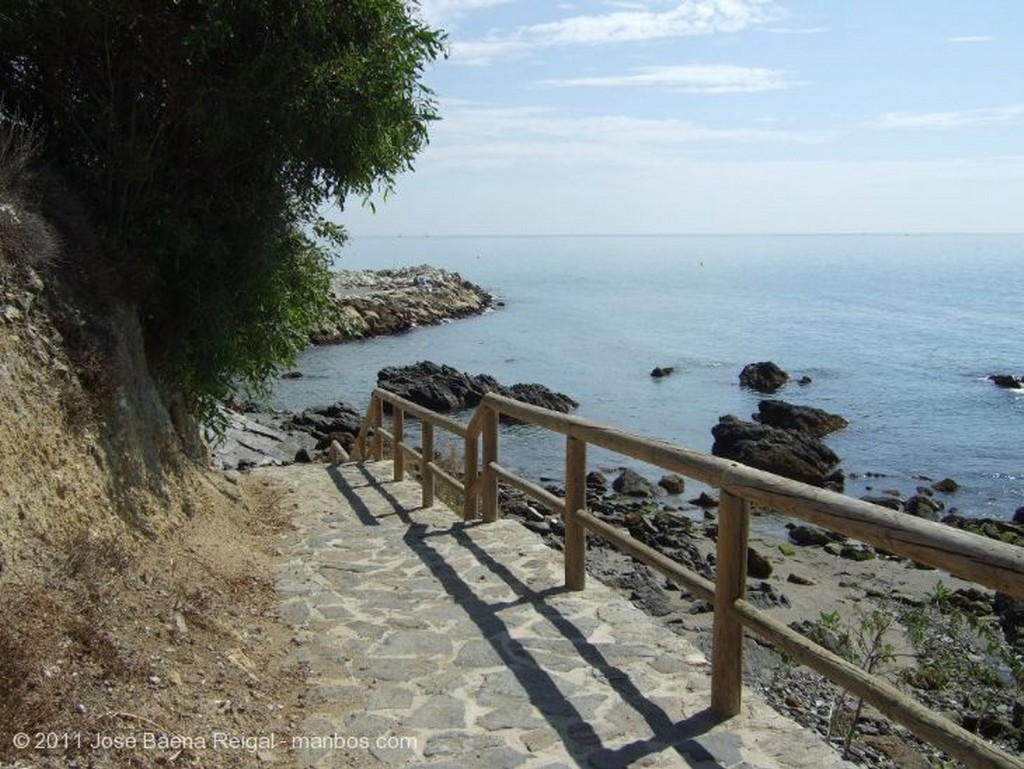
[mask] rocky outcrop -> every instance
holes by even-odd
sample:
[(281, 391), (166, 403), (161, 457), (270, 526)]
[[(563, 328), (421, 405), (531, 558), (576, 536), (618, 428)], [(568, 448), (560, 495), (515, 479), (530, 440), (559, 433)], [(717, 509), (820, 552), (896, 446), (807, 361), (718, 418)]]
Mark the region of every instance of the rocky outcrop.
[(789, 375), (774, 363), (770, 361), (765, 361), (747, 364), (739, 375), (740, 386), (768, 394), (774, 393), (789, 381)]
[(328, 406), (308, 408), (297, 414), (292, 415), (284, 424), (285, 429), (306, 433), (316, 440), (315, 448), (322, 451), (329, 448), (332, 442), (336, 441), (345, 452), (351, 452), (362, 423), (362, 415), (351, 405), (341, 400)]
[(565, 394), (555, 392), (540, 384), (516, 384), (509, 387), (503, 385), (491, 376), (483, 374), (469, 375), (450, 366), (436, 364), (429, 360), (407, 366), (385, 368), (378, 372), (378, 386), (426, 408), (442, 412), (462, 410), (472, 408), (479, 404), (484, 395), (491, 392), (565, 414), (580, 404)]
[(657, 497), (660, 489), (651, 482), (633, 470), (627, 468), (622, 471), (612, 484), (613, 491), (623, 495), (633, 497)]
[(849, 423), (844, 417), (814, 407), (795, 405), (784, 401), (774, 400), (761, 400), (757, 412), (752, 418), (763, 425), (800, 432), (819, 438), (846, 427)]
[(344, 342), (355, 339), (403, 332), (419, 326), (434, 325), (453, 319), (482, 313), (492, 305), (493, 297), (481, 287), (471, 283), (457, 273), (423, 265), (393, 270), (341, 271), (333, 274), (332, 301), (320, 328), (312, 334), (312, 341), (317, 344)]
[(711, 430), (715, 439), (712, 449), (713, 455), (741, 462), (753, 467), (816, 486), (841, 489), (843, 484), (842, 474), (836, 471), (840, 458), (820, 441), (809, 435), (753, 422), (740, 421), (736, 416), (727, 415)]
[(1024, 379), (1015, 375), (1005, 374), (993, 374), (987, 378), (998, 386), (1007, 389), (1021, 389), (1024, 385)]

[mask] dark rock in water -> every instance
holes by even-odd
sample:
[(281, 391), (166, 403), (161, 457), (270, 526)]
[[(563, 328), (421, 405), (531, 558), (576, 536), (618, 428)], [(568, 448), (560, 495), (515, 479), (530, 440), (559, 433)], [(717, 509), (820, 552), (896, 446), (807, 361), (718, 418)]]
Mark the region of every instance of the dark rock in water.
[(671, 495), (675, 495), (682, 494), (685, 489), (685, 480), (682, 476), (675, 474), (664, 475), (659, 481), (658, 485)]
[(640, 497), (654, 497), (658, 495), (658, 487), (634, 471), (627, 468), (622, 471), (612, 484), (614, 491), (627, 496)]
[(771, 563), (762, 555), (752, 548), (748, 547), (747, 555), (748, 559), (747, 566), (747, 576), (756, 579), (767, 579), (771, 574), (773, 569)]
[(289, 371), (282, 374), (281, 377), (283, 379), (298, 379), (303, 378), (304, 374), (300, 371)]
[(810, 376), (804, 375), (798, 381), (798, 385), (803, 386), (810, 385), (813, 381)]
[(1013, 516), (1012, 523), (1024, 525), (1024, 506), (1017, 508)]
[(747, 364), (739, 375), (740, 386), (768, 394), (774, 393), (789, 381), (789, 375), (774, 363), (769, 361)]
[(945, 478), (932, 484), (931, 488), (938, 492), (951, 493), (956, 491), (960, 488), (958, 483), (954, 480), (950, 478)]
[(649, 375), (653, 378), (661, 378), (666, 377), (670, 375), (675, 372), (675, 367), (659, 367), (654, 368)]
[(719, 505), (719, 501), (711, 496), (706, 492), (701, 492), (701, 494), (696, 498), (689, 500), (690, 504), (706, 509), (716, 507)]
[(918, 494), (906, 500), (904, 507), (905, 512), (916, 517), (934, 521), (939, 521), (939, 515), (944, 508), (944, 504), (940, 501), (926, 495)]
[(762, 400), (759, 404), (759, 411), (752, 417), (758, 422), (768, 426), (805, 433), (815, 437), (821, 437), (846, 427), (849, 423), (844, 417), (813, 407), (797, 405), (777, 400)]
[(506, 387), (490, 376), (483, 374), (472, 376), (446, 365), (440, 365), (427, 360), (416, 364), (400, 367), (387, 367), (378, 372), (378, 386), (397, 395), (429, 409), (443, 412), (473, 408), (490, 392), (548, 409), (565, 413), (579, 404), (567, 395), (551, 391), (547, 387), (537, 384), (518, 384)]
[(861, 500), (896, 511), (903, 511), (903, 502), (899, 498), (886, 495), (868, 495), (860, 497)]
[(1000, 387), (1010, 389), (1021, 389), (1024, 385), (1024, 379), (1015, 375), (1003, 374), (993, 374), (987, 378)]
[(713, 455), (737, 461), (762, 470), (820, 487), (842, 488), (843, 476), (835, 472), (840, 458), (821, 442), (811, 436), (756, 423), (742, 421), (733, 416), (726, 416), (711, 430), (715, 439), (712, 449)]

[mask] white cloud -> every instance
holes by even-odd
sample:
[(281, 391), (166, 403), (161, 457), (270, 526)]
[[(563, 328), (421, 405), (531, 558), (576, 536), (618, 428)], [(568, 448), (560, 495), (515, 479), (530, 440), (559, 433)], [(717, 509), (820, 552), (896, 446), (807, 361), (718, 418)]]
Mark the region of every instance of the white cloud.
[(461, 16), (468, 12), (487, 8), (512, 2), (514, 0), (420, 0), (420, 11), (423, 18), (430, 23), (436, 25), (441, 23), (448, 19)]
[(992, 36), (984, 35), (971, 35), (967, 36), (950, 37), (946, 39), (945, 42), (955, 44), (990, 42), (994, 39)]
[(1016, 122), (1024, 118), (1024, 105), (1011, 105), (1005, 107), (947, 112), (917, 113), (888, 113), (876, 119), (862, 123), (866, 127), (880, 129), (910, 129), (947, 130), (976, 125), (1001, 124)]
[(784, 18), (785, 12), (772, 0), (685, 0), (664, 11), (654, 11), (645, 7), (620, 10), (605, 14), (572, 16), (557, 21), (524, 26), (504, 36), (492, 36), (480, 41), (456, 43), (452, 51), (453, 60), (477, 64), (486, 63), (503, 55), (518, 54), (533, 46), (592, 45), (641, 41), (699, 35), (737, 32), (752, 26), (769, 23)]
[(608, 115), (578, 118), (559, 115), (553, 109), (538, 107), (497, 107), (460, 102), (447, 104), (443, 110), (444, 118), (434, 129), (432, 142), (423, 159), (448, 166), (470, 168), (519, 166), (525, 163), (566, 166), (656, 167), (668, 157), (700, 151), (709, 145), (770, 143), (819, 144), (834, 141), (835, 132), (771, 130), (763, 127), (743, 128), (714, 128), (676, 119), (645, 119), (619, 115)]
[(785, 71), (772, 69), (743, 67), (731, 65), (677, 65), (636, 68), (631, 74), (612, 76), (545, 80), (541, 84), (559, 87), (651, 87), (694, 93), (719, 93), (754, 92), (780, 90), (801, 84), (786, 79)]

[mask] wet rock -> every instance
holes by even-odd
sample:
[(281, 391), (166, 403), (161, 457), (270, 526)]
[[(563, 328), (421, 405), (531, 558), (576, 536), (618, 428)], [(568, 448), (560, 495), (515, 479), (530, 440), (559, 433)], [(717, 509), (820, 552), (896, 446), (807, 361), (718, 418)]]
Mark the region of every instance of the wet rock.
[(601, 472), (596, 470), (588, 473), (586, 477), (586, 486), (590, 489), (602, 493), (607, 490), (607, 480), (605, 475)]
[(920, 494), (916, 494), (905, 501), (904, 508), (905, 512), (916, 517), (922, 518), (927, 520), (938, 521), (942, 510), (944, 509), (944, 504), (940, 501), (926, 495)]
[(653, 378), (663, 378), (675, 373), (675, 367), (670, 366), (668, 367), (660, 367), (660, 366), (653, 369), (649, 375)]
[(768, 426), (800, 432), (819, 438), (846, 427), (849, 422), (843, 417), (818, 408), (797, 405), (777, 400), (762, 400), (759, 404), (759, 410), (753, 417), (755, 421)]
[(704, 491), (696, 498), (689, 500), (690, 504), (707, 509), (716, 507), (719, 505), (719, 501)]
[(1021, 389), (1024, 385), (1024, 379), (1011, 374), (993, 374), (987, 378), (999, 387), (1009, 389)]
[(1024, 525), (1024, 506), (1017, 508), (1012, 518), (1012, 522), (1016, 524)]
[(682, 476), (675, 474), (664, 475), (657, 484), (670, 495), (675, 495), (682, 494), (685, 489), (685, 480)]
[(378, 372), (377, 381), (381, 388), (429, 409), (442, 412), (475, 408), (487, 393), (493, 393), (551, 410), (566, 413), (580, 404), (565, 394), (555, 392), (540, 384), (517, 384), (506, 387), (489, 375), (481, 374), (473, 376), (446, 365), (440, 365), (427, 360), (407, 366), (384, 368)]
[(752, 548), (748, 547), (747, 576), (756, 579), (766, 579), (771, 576), (773, 569), (769, 560)]
[(620, 494), (627, 496), (638, 497), (654, 497), (658, 495), (658, 487), (634, 471), (627, 468), (622, 471), (612, 484), (613, 490)]
[(768, 394), (775, 392), (789, 381), (789, 375), (774, 363), (770, 361), (747, 364), (740, 373), (739, 380), (741, 386)]
[(863, 501), (884, 507), (896, 511), (903, 511), (903, 501), (897, 497), (886, 495), (866, 495), (859, 498)]
[(931, 488), (937, 491), (945, 493), (951, 493), (957, 491), (959, 488), (959, 484), (954, 480), (950, 478), (945, 478), (932, 484)]
[(814, 437), (753, 422), (742, 421), (733, 416), (724, 416), (711, 431), (715, 439), (712, 449), (714, 455), (737, 461), (762, 470), (820, 487), (841, 488), (843, 480), (841, 473), (836, 473), (839, 457), (826, 446)]
[(794, 544), (802, 546), (824, 546), (833, 540), (825, 530), (809, 525), (795, 525), (789, 528), (788, 535), (790, 539)]

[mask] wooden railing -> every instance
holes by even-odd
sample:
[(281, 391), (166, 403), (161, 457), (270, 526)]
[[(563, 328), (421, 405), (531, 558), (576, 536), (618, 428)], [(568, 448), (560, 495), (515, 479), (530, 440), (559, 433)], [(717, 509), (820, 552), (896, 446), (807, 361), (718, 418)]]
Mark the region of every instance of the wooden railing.
[[(463, 518), (477, 518), (478, 505), (485, 523), (498, 520), (498, 481), (503, 480), (565, 519), (565, 585), (582, 591), (586, 581), (585, 532), (594, 533), (693, 593), (714, 603), (711, 709), (725, 719), (740, 713), (742, 682), (742, 643), (744, 626), (970, 767), (1024, 767), (1024, 763), (905, 695), (894, 686), (816, 644), (745, 600), (750, 505), (754, 502), (1019, 598), (1024, 598), (1024, 549), (978, 536), (672, 444), (492, 394), (485, 395), (468, 425), (440, 415), (377, 387), (373, 393), (357, 443), (356, 458), (382, 459), (385, 438), (392, 442), (395, 480), (403, 480), (407, 455), (420, 465), (423, 506), (433, 505), (435, 481), (439, 479), (463, 495)], [(586, 446), (595, 445), (702, 482), (720, 490), (715, 583), (708, 580), (586, 511)], [(499, 414), (566, 435), (565, 499), (559, 498), (498, 464)], [(434, 428), (442, 428), (464, 441), (463, 481), (442, 469), (434, 459)], [(419, 451), (405, 441), (404, 415), (412, 415), (421, 421), (421, 447)], [(388, 431), (382, 422), (385, 402), (392, 408), (392, 429)]]

